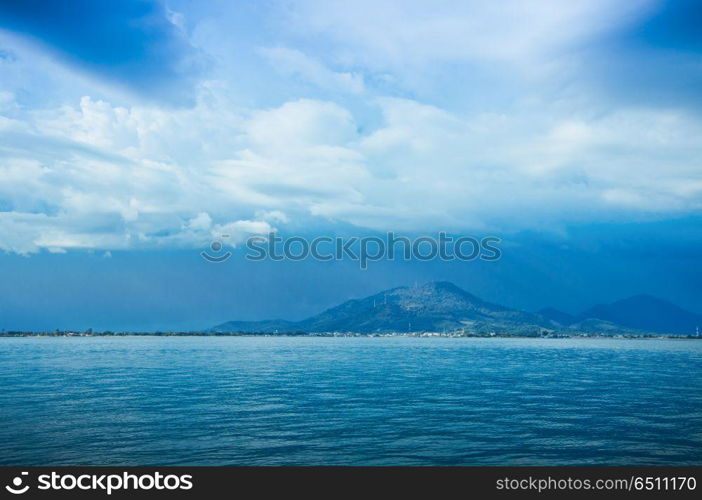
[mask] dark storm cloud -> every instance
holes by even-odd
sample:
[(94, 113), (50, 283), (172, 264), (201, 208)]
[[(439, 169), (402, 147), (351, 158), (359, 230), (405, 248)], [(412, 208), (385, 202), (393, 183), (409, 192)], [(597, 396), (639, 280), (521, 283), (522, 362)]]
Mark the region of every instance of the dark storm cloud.
[(63, 60), (99, 76), (148, 96), (173, 101), (189, 98), (200, 65), (198, 55), (179, 28), (168, 19), (168, 12), (161, 2), (149, 0), (56, 0), (52, 1), (34, 0), (0, 0), (0, 28), (27, 36), (39, 42)]
[(631, 104), (690, 108), (702, 113), (702, 3), (697, 0), (681, 0), (673, 2), (662, 2), (646, 16), (622, 31), (598, 41), (595, 46), (585, 51), (585, 73), (580, 76), (593, 84), (621, 104)]

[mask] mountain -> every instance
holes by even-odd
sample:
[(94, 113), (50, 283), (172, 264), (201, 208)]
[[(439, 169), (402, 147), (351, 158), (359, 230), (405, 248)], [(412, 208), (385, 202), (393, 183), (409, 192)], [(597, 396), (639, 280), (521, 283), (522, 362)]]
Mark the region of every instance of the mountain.
[(255, 332), (266, 333), (291, 332), (300, 331), (297, 327), (297, 323), (280, 319), (273, 320), (253, 321), (230, 321), (211, 329), (217, 332)]
[(539, 315), (516, 310), (484, 301), (449, 282), (435, 282), (416, 287), (398, 287), (362, 299), (350, 300), (319, 314), (298, 322), (276, 321), (250, 322), (228, 322), (212, 328), (217, 332), (229, 332), (233, 331), (270, 333), (287, 331), (328, 332), (338, 331), (343, 332), (373, 333), (378, 332), (451, 331), (459, 330), (513, 332), (517, 333), (538, 332), (541, 327), (550, 327), (550, 322)]
[(499, 333), (521, 335), (539, 335), (544, 329), (576, 333), (617, 334), (631, 334), (654, 333), (693, 335), (698, 325), (702, 326), (702, 316), (684, 310), (664, 300), (644, 295), (640, 295), (605, 305), (597, 305), (576, 316), (551, 308), (545, 308), (536, 313), (530, 313), (487, 302), (448, 282), (433, 282), (420, 286), (395, 288), (361, 299), (350, 300), (309, 318), (296, 322), (281, 320), (251, 321), (230, 321), (212, 328), (213, 332), (272, 333), (306, 332), (310, 333), (329, 332), (383, 333), (462, 331), (473, 333)]
[(702, 316), (685, 310), (667, 301), (648, 295), (639, 295), (604, 305), (596, 305), (579, 315), (579, 321), (590, 319), (596, 319), (605, 321), (631, 329), (661, 333), (687, 335), (694, 335), (697, 327), (702, 325)]

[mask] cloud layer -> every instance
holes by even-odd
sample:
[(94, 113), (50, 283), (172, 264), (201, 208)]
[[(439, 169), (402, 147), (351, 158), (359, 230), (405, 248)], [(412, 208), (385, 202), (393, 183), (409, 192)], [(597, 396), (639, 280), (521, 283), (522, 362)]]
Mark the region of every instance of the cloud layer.
[[(196, 13), (175, 1), (169, 8), (140, 2), (119, 12), (108, 41), (119, 35), (129, 38), (122, 54), (107, 53), (100, 44), (87, 48), (104, 19), (88, 7), (81, 15), (93, 28), (73, 35), (57, 28), (35, 46), (22, 37), (42, 30), (15, 12), (0, 42), (0, 249), (20, 253), (96, 249), (200, 247), (224, 233), (236, 242), (250, 234), (351, 224), (368, 230), (473, 231), (559, 230), (573, 224), (651, 219), (699, 213), (702, 206), (702, 124), (695, 110), (676, 102), (614, 102), (589, 85), (588, 51), (655, 13), (656, 3), (600, 1), (513, 3), (497, 6), (483, 2), (370, 2), (362, 8), (335, 2), (293, 2), (288, 8), (251, 14), (260, 31), (227, 33), (228, 22), (235, 14), (223, 4)], [(175, 106), (152, 96), (156, 88), (170, 89), (170, 80), (190, 93)], [(180, 71), (196, 52), (213, 64), (207, 72)], [(124, 78), (137, 94), (124, 93), (110, 83)], [(42, 92), (44, 75), (54, 83)], [(131, 20), (153, 19), (146, 27)]]

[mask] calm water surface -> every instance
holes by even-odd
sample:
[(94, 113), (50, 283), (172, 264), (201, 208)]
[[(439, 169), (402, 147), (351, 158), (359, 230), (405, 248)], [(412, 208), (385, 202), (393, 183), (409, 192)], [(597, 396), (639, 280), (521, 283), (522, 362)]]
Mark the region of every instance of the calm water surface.
[(702, 464), (702, 342), (655, 340), (585, 340), (361, 338), (176, 338), (136, 337), (128, 338), (0, 338), (0, 464), (33, 465), (85, 464), (120, 465), (156, 464), (167, 465), (283, 464), (426, 465)]

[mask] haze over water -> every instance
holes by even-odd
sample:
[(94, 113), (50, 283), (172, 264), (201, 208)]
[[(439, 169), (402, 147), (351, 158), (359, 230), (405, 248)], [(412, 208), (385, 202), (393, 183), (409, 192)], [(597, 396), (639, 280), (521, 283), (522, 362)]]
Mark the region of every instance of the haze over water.
[(329, 338), (211, 337), (132, 337), (128, 338), (3, 338), (0, 342), (0, 465), (314, 465), (449, 465), (702, 464), (702, 342), (689, 340)]

